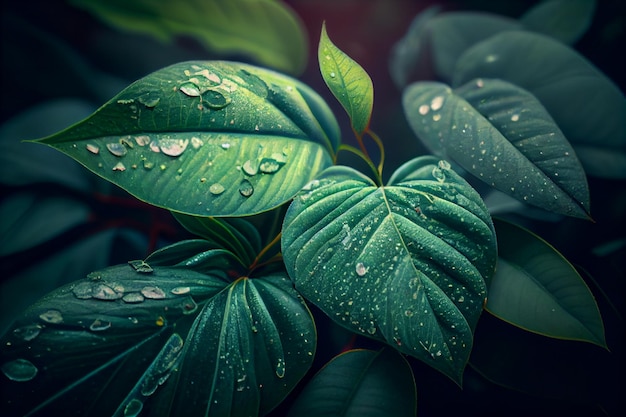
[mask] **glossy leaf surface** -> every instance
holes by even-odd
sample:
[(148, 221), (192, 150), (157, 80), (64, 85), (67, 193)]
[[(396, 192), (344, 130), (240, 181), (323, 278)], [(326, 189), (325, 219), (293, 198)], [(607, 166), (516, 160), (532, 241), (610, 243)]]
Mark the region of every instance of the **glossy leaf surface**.
[(626, 100), (623, 94), (615, 84), (578, 53), (565, 45), (546, 36), (527, 32), (510, 31), (499, 34), (473, 46), (458, 60), (452, 85), (456, 87), (467, 83), (477, 78), (496, 78), (508, 81), (531, 92), (548, 111), (572, 145), (584, 145), (622, 154), (626, 152)]
[(209, 50), (224, 54), (249, 56), (260, 64), (293, 74), (299, 74), (305, 67), (307, 60), (307, 39), (299, 18), (283, 1), (265, 0), (245, 0), (211, 1), (194, 0), (164, 1), (137, 0), (130, 2), (119, 0), (108, 1), (72, 0), (71, 3), (92, 13), (107, 23), (127, 31), (146, 33), (166, 42), (172, 42), (178, 37), (193, 37)]
[(489, 214), (478, 194), (443, 161), (430, 157), (422, 157), (409, 162), (397, 170), (386, 187), (378, 187), (369, 179), (350, 168), (338, 166), (326, 170), (321, 177), (309, 184), (290, 206), (285, 219), (282, 238), (282, 249), (288, 272), (295, 283), (296, 289), (338, 323), (358, 333), (384, 341), (401, 351), (421, 359), (459, 383), (472, 345), (472, 332), (480, 314), (486, 293), (486, 284), (494, 270), (496, 255), (495, 238)]
[(361, 66), (332, 43), (323, 24), (318, 51), (318, 59), (323, 79), (330, 90), (348, 113), (354, 131), (360, 135), (368, 128), (373, 106), (373, 85), (371, 79), (367, 73)]
[(443, 83), (429, 82), (414, 83), (405, 90), (403, 100), (406, 116), (414, 132), (432, 151), (449, 157), (482, 181), (522, 201), (557, 213), (586, 218), (589, 212), (589, 194), (585, 173), (573, 149), (545, 108), (528, 92), (507, 82), (490, 79), (478, 79), (453, 90)]
[[(2, 351), (3, 404), (11, 404), (10, 414), (49, 415), (61, 410), (67, 415), (82, 415), (96, 410), (104, 415), (126, 415), (133, 410), (143, 410), (142, 415), (159, 416), (178, 415), (184, 412), (196, 415), (256, 416), (265, 414), (279, 403), (307, 371), (313, 359), (316, 341), (315, 330), (311, 315), (284, 273), (252, 278), (242, 276), (232, 281), (242, 266), (237, 266), (237, 259), (226, 251), (203, 246), (200, 240), (183, 241), (161, 250), (149, 261), (135, 261), (93, 273), (87, 279), (62, 287), (28, 309), (3, 338)], [(72, 403), (72, 412), (67, 409), (67, 401)]]
[(349, 417), (415, 417), (417, 397), (412, 371), (409, 365), (401, 355), (390, 349), (383, 349), (382, 351), (354, 350), (343, 353), (332, 360), (321, 369), (307, 385), (298, 397), (289, 412), (288, 417), (311, 417), (326, 416)]
[(595, 299), (584, 281), (573, 266), (558, 252), (542, 239), (526, 230), (505, 221), (494, 221), (498, 238), (499, 257), (497, 271), (491, 283), (486, 309), (499, 318), (529, 331), (556, 338), (586, 341), (606, 348), (603, 323)]
[(287, 201), (320, 170), (330, 165), (339, 140), (338, 126), (330, 110), (319, 96), (299, 81), (277, 73), (244, 64), (220, 61), (178, 63), (153, 73), (132, 84), (85, 120), (59, 133), (39, 140), (69, 155), (97, 174), (118, 185), (140, 199), (174, 211), (201, 216), (228, 216), (253, 214), (271, 209)]
[(546, 0), (533, 7), (520, 17), (520, 22), (528, 29), (548, 35), (567, 44), (573, 44), (583, 36), (591, 24), (594, 14), (596, 6), (596, 0)]

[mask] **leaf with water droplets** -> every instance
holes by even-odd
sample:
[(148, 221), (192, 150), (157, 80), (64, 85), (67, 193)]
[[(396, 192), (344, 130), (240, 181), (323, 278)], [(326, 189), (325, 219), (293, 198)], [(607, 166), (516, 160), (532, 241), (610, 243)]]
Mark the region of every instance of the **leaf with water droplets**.
[(537, 99), (530, 93), (505, 81), (488, 79), (476, 79), (454, 90), (444, 84), (433, 82), (416, 82), (405, 90), (403, 100), (405, 113), (414, 132), (433, 152), (453, 160), (475, 176), (489, 185), (521, 201), (561, 214), (584, 218), (589, 216), (589, 192), (584, 171), (572, 147), (549, 114)]
[(332, 43), (327, 33), (325, 24), (323, 24), (318, 51), (318, 60), (323, 79), (328, 87), (349, 115), (354, 131), (360, 135), (368, 129), (373, 106), (373, 84), (367, 72), (357, 63)]
[(408, 162), (396, 171), (386, 186), (378, 187), (369, 179), (350, 168), (338, 166), (328, 169), (293, 201), (285, 217), (282, 239), (282, 249), (288, 272), (295, 284), (296, 289), (338, 323), (360, 334), (384, 341), (402, 352), (419, 358), (459, 383), (472, 346), (472, 334), (481, 312), (488, 282), (493, 274), (496, 260), (496, 242), (490, 216), (479, 195), (443, 161), (430, 157), (422, 157)]
[(287, 202), (320, 171), (331, 165), (339, 142), (339, 129), (333, 114), (321, 97), (296, 79), (254, 66), (224, 61), (182, 62), (159, 70), (133, 83), (86, 119), (58, 133), (36, 141), (53, 147), (67, 154), (98, 175), (116, 184), (143, 201), (178, 212), (198, 216), (243, 216), (267, 211)]

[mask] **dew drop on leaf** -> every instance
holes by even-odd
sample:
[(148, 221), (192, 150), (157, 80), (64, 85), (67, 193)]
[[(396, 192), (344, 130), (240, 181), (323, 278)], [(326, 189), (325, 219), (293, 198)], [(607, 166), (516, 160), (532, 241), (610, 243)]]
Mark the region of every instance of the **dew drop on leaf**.
[(126, 169), (125, 165), (121, 162), (118, 162), (112, 169), (113, 171), (117, 171), (122, 172), (126, 170)]
[(219, 183), (214, 183), (209, 187), (209, 191), (214, 195), (218, 195), (222, 194), (225, 190), (225, 187)]
[(20, 358), (9, 362), (4, 363), (1, 368), (4, 375), (8, 378), (13, 381), (20, 382), (24, 382), (32, 380), (37, 374), (38, 370), (36, 366), (28, 360)]
[(143, 302), (145, 298), (141, 293), (135, 292), (125, 294), (122, 298), (122, 300), (126, 303), (132, 304), (135, 303), (139, 303)]
[(27, 325), (14, 329), (13, 332), (14, 336), (25, 341), (30, 341), (36, 338), (40, 333), (43, 328), (40, 324), (33, 324), (31, 325)]
[(99, 331), (103, 331), (108, 329), (112, 326), (111, 322), (107, 321), (103, 321), (99, 319), (97, 319), (93, 321), (89, 327), (90, 330), (95, 332)]
[(40, 319), (47, 323), (56, 324), (63, 322), (63, 318), (61, 313), (60, 311), (51, 309), (39, 315)]
[(124, 417), (138, 417), (143, 408), (143, 404), (140, 400), (136, 399), (133, 399), (125, 406), (123, 414)]
[(363, 276), (367, 273), (369, 268), (368, 268), (361, 262), (360, 262), (356, 264), (355, 270), (358, 276)]
[(253, 176), (257, 174), (259, 169), (259, 165), (255, 162), (257, 161), (248, 160), (243, 164), (242, 168), (245, 174), (250, 175), (248, 176)]
[(111, 143), (105, 144), (109, 152), (113, 155), (119, 157), (121, 157), (127, 154), (127, 148), (122, 143), (115, 142)]
[(198, 97), (202, 94), (199, 88), (196, 84), (189, 82), (184, 82), (179, 88), (180, 91), (186, 95), (190, 97)]
[(97, 145), (91, 144), (87, 144), (86, 147), (87, 150), (91, 153), (95, 155), (99, 154), (100, 149)]
[(165, 293), (161, 288), (154, 286), (147, 286), (141, 289), (141, 293), (145, 298), (152, 299), (162, 299), (166, 298), (166, 294)]
[(247, 179), (243, 179), (245, 180), (242, 180), (239, 187), (239, 191), (241, 195), (247, 198), (248, 197), (252, 196), (253, 192), (254, 194), (254, 189), (252, 184)]
[(184, 152), (188, 145), (190, 139), (181, 139), (165, 138), (158, 141), (159, 149), (166, 155), (174, 157), (179, 156)]

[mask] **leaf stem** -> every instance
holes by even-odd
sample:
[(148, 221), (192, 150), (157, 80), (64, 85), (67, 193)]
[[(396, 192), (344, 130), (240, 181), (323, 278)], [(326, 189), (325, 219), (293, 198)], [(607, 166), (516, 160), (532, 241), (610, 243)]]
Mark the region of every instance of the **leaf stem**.
[(347, 151), (352, 153), (360, 157), (370, 168), (374, 174), (376, 182), (379, 186), (382, 185), (382, 178), (381, 174), (377, 168), (367, 154), (356, 148), (350, 145), (345, 144), (341, 144), (338, 149), (338, 151)]
[(266, 255), (268, 251), (278, 243), (280, 242), (282, 234), (280, 231), (274, 238), (274, 239), (265, 246), (259, 253), (256, 257), (252, 264), (250, 265), (249, 270), (251, 271), (255, 269), (260, 266), (260, 262), (262, 258)]
[(377, 145), (379, 149), (380, 153), (380, 160), (378, 165), (378, 169), (379, 177), (382, 177), (382, 173), (385, 159), (385, 152), (383, 143), (379, 136), (374, 132), (368, 128), (365, 132), (366, 133), (370, 136)]

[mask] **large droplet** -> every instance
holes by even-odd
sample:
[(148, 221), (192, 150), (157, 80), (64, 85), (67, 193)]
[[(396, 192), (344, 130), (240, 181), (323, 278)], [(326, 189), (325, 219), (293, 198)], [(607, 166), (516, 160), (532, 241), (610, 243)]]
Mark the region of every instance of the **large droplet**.
[(199, 97), (201, 94), (200, 88), (195, 84), (191, 82), (184, 82), (179, 88), (179, 90), (186, 95), (192, 97)]
[(129, 303), (131, 304), (144, 302), (145, 298), (141, 293), (135, 292), (125, 294), (122, 298), (122, 299), (125, 303)]
[(242, 180), (239, 186), (239, 191), (241, 195), (247, 198), (251, 196), (254, 192), (254, 190), (253, 186), (249, 180), (245, 179), (243, 180)]
[(127, 148), (122, 143), (116, 142), (105, 144), (109, 152), (115, 156), (120, 157), (121, 157), (127, 154)]
[(125, 406), (123, 416), (126, 417), (138, 417), (141, 412), (143, 408), (143, 404), (140, 400), (136, 399), (133, 399)]
[(28, 325), (17, 328), (13, 330), (14, 336), (21, 339), (25, 341), (30, 341), (36, 338), (40, 333), (43, 328), (40, 324), (33, 324), (32, 325)]
[(175, 157), (180, 155), (184, 152), (188, 145), (190, 139), (181, 139), (165, 138), (159, 140), (159, 147), (161, 151), (166, 155)]
[(99, 331), (103, 331), (108, 329), (111, 327), (112, 323), (109, 321), (105, 321), (98, 319), (97, 319), (93, 321), (89, 327), (90, 330), (95, 332)]
[(92, 298), (92, 284), (88, 282), (81, 282), (77, 284), (72, 288), (73, 295), (74, 294), (77, 298), (82, 299), (88, 299)]
[(38, 370), (36, 366), (28, 360), (24, 359), (17, 359), (12, 361), (4, 363), (1, 368), (2, 371), (6, 377), (13, 381), (20, 382), (24, 382), (32, 380), (37, 374)]
[(222, 185), (218, 183), (214, 183), (209, 187), (209, 191), (214, 195), (218, 195), (222, 194), (225, 190), (225, 187)]
[(245, 174), (250, 175), (248, 176), (253, 176), (257, 174), (259, 169), (259, 164), (255, 161), (251, 160), (247, 160), (243, 165), (242, 168)]
[(100, 150), (99, 146), (98, 146), (94, 144), (87, 144), (86, 147), (87, 150), (91, 153), (95, 155), (99, 154), (99, 150)]
[(145, 298), (152, 299), (162, 299), (166, 298), (166, 294), (165, 293), (161, 288), (154, 286), (147, 286), (143, 288), (142, 287), (141, 293)]
[(260, 171), (267, 174), (272, 174), (276, 172), (281, 168), (282, 164), (281, 164), (276, 160), (272, 158), (263, 158), (259, 166)]
[(209, 90), (202, 94), (202, 102), (203, 106), (215, 109), (220, 109), (225, 107), (230, 104), (231, 100), (230, 98), (219, 91), (215, 90)]
[(63, 318), (61, 312), (57, 310), (51, 309), (39, 315), (40, 319), (44, 321), (45, 322), (52, 324), (58, 324), (63, 322)]
[(367, 273), (369, 268), (368, 268), (361, 262), (360, 262), (356, 264), (355, 271), (356, 272), (358, 276), (363, 276)]
[(159, 103), (160, 99), (160, 93), (157, 91), (149, 91), (145, 93), (144, 93), (138, 97), (138, 101), (145, 106), (149, 108), (153, 108)]
[(275, 372), (278, 378), (283, 378), (285, 374), (285, 363), (284, 359), (280, 358), (279, 357), (276, 367)]
[(103, 300), (115, 300), (123, 297), (123, 290), (119, 291), (105, 284), (95, 284), (92, 288), (92, 297), (96, 299)]

